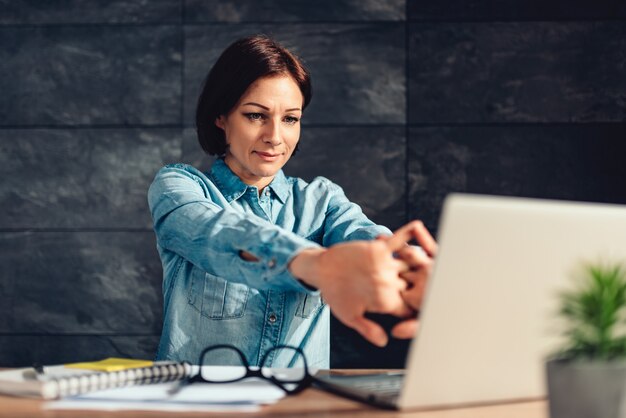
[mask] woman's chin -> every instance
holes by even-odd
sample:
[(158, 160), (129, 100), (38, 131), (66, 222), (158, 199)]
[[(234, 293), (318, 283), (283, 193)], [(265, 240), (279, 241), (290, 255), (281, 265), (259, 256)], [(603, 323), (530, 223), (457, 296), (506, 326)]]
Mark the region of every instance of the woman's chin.
[(258, 170), (255, 174), (259, 177), (267, 178), (269, 177), (273, 177), (277, 174), (278, 170), (278, 169), (274, 170)]
[(284, 165), (284, 161), (276, 161), (269, 163), (269, 162), (258, 164), (256, 164), (256, 174), (260, 176), (267, 177), (271, 177), (275, 175)]

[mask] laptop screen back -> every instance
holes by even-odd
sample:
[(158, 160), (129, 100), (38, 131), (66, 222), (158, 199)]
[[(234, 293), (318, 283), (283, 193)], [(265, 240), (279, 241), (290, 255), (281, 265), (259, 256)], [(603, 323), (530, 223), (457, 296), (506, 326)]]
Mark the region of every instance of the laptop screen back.
[(544, 365), (546, 358), (561, 346), (558, 316), (558, 293), (574, 284), (572, 278), (586, 262), (626, 262), (626, 207), (621, 206), (468, 195), (453, 195), (446, 200), (439, 231), (440, 250), (422, 309), (419, 334), (412, 343), (407, 362), (406, 378), (399, 401), (398, 408), (449, 406), (545, 397), (546, 393)]

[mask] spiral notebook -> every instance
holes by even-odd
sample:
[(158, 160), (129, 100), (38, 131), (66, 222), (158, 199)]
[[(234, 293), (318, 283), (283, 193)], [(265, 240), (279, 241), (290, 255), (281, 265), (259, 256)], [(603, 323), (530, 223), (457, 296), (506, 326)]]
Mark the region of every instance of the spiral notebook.
[(142, 385), (180, 380), (190, 375), (191, 367), (188, 363), (166, 362), (155, 362), (148, 366), (127, 368), (113, 371), (91, 370), (77, 368), (73, 365), (63, 365), (47, 366), (40, 370), (33, 368), (24, 368), (0, 371), (0, 394), (18, 396), (40, 398), (50, 400), (102, 390), (127, 386)]

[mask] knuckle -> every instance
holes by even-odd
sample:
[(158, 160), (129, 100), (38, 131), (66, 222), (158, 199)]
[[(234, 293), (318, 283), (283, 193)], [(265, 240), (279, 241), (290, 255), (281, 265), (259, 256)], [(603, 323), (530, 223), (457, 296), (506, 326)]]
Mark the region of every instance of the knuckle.
[(350, 327), (354, 327), (359, 325), (359, 322), (357, 316), (351, 313), (347, 314), (346, 314), (341, 317), (341, 321), (346, 325)]
[(385, 297), (384, 299), (379, 291), (378, 293), (371, 299), (371, 308), (376, 311), (381, 311), (385, 309), (386, 305)]
[(422, 228), (424, 225), (422, 221), (420, 220), (413, 220), (411, 223), (411, 227), (414, 229)]
[(371, 245), (369, 246), (369, 250), (371, 254), (376, 254), (383, 250), (387, 248), (387, 244), (385, 241), (379, 240), (374, 240), (376, 241), (371, 241)]
[(396, 306), (395, 299), (398, 299), (400, 295), (397, 289), (393, 292), (398, 296), (394, 297), (392, 293), (382, 292), (378, 292), (376, 296), (372, 299), (373, 309), (379, 312), (387, 312), (393, 310)]
[(369, 244), (364, 247), (364, 256), (369, 260), (373, 259), (375, 255), (378, 251), (377, 248), (379, 248), (381, 244), (386, 245), (381, 241), (375, 241), (377, 240), (367, 243)]

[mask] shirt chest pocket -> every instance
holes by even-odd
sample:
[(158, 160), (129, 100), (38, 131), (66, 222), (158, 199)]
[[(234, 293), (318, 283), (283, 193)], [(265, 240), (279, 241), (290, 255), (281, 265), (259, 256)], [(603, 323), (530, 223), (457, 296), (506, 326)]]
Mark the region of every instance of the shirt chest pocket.
[(313, 295), (302, 293), (298, 293), (298, 304), (296, 310), (296, 316), (304, 318), (308, 318), (315, 313), (324, 306), (324, 303), (319, 295)]
[(224, 279), (205, 272), (198, 268), (194, 268), (189, 295), (188, 303), (201, 313), (201, 315), (211, 319), (225, 319), (238, 318), (244, 315), (248, 297), (249, 287), (243, 284), (230, 282)]

